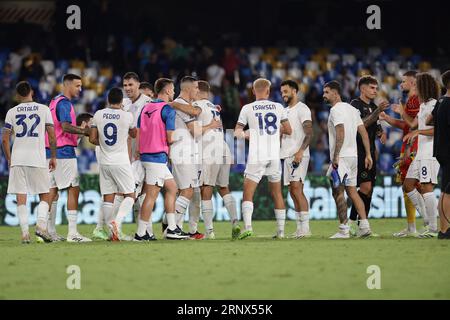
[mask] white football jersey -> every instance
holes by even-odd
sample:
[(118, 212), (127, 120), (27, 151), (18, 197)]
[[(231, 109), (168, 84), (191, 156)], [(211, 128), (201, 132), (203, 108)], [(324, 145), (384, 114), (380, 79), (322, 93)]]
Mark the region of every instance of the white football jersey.
[[(222, 160), (223, 157), (227, 157), (231, 156), (230, 150), (227, 144), (224, 139), (224, 133), (222, 128), (218, 128), (216, 129), (207, 131), (201, 136), (199, 146), (202, 155), (202, 159), (213, 159)], [(199, 100), (194, 102), (193, 105), (198, 107), (202, 109), (201, 113), (198, 117), (197, 121), (203, 126), (209, 125), (215, 117), (219, 121), (221, 121), (220, 112), (217, 106), (212, 103), (208, 100), (204, 99), (205, 100)]]
[(132, 113), (118, 109), (106, 108), (96, 112), (93, 119), (92, 127), (96, 127), (98, 131), (100, 150), (98, 160), (100, 165), (117, 165), (130, 164), (130, 161), (128, 153), (128, 139), (129, 129), (135, 128)]
[[(418, 135), (418, 149), (416, 157), (419, 160), (424, 160), (435, 159), (433, 156), (433, 144), (434, 136)], [(431, 114), (437, 101), (438, 100), (432, 99), (425, 103), (421, 103), (418, 115), (417, 114), (418, 120), (418, 130), (425, 130), (433, 128), (434, 126), (426, 125), (426, 121), (427, 117)]]
[(47, 106), (33, 102), (22, 103), (10, 109), (7, 113), (5, 120), (5, 129), (12, 130), (12, 136), (14, 139), (11, 157), (11, 166), (25, 166), (43, 168), (48, 168), (46, 157), (45, 146), (45, 139), (46, 125), (53, 125), (53, 120), (50, 110)]
[(250, 135), (248, 161), (248, 163), (256, 163), (264, 161), (280, 159), (280, 140), (281, 122), (288, 120), (285, 108), (281, 104), (267, 100), (258, 100), (242, 107), (238, 120), (238, 123), (244, 126), (248, 124)]
[(144, 94), (141, 94), (135, 102), (132, 102), (130, 98), (124, 98), (122, 103), (123, 105), (123, 110), (129, 112), (133, 115), (134, 122), (134, 126), (137, 126), (137, 121), (142, 110), (145, 105), (146, 104), (152, 101), (152, 99)]
[[(179, 110), (176, 110), (175, 125), (175, 130), (173, 136), (174, 141), (171, 146), (171, 150), (170, 154), (171, 158), (177, 162), (182, 161), (187, 161), (191, 162), (191, 157), (195, 157), (195, 156), (198, 151), (195, 140), (189, 130), (187, 124), (196, 120), (196, 117), (191, 116)], [(190, 104), (182, 98), (178, 98), (174, 101), (184, 104)]]
[[(280, 158), (283, 159), (293, 156), (300, 148), (303, 142), (305, 135), (303, 128), (303, 123), (306, 121), (312, 121), (311, 112), (308, 106), (302, 102), (298, 102), (295, 106), (286, 108), (287, 114), (290, 124), (292, 128), (292, 135), (282, 135)], [(303, 155), (306, 157), (310, 157), (309, 146), (305, 150)]]
[[(129, 112), (133, 115), (133, 123), (135, 127), (137, 126), (137, 122), (141, 112), (144, 106), (148, 103), (152, 101), (152, 99), (144, 94), (141, 94), (135, 102), (132, 102), (130, 98), (124, 98), (122, 103), (123, 107), (123, 110)], [(132, 138), (131, 145), (131, 152), (133, 159), (136, 149), (136, 140)]]
[(357, 157), (357, 144), (356, 140), (357, 132), (357, 128), (359, 125), (363, 125), (359, 110), (347, 103), (343, 102), (337, 102), (330, 110), (328, 122), (329, 141), (330, 151), (330, 159), (333, 159), (336, 142), (336, 131), (335, 126), (342, 124), (344, 125), (344, 129), (345, 135), (343, 144), (338, 157)]

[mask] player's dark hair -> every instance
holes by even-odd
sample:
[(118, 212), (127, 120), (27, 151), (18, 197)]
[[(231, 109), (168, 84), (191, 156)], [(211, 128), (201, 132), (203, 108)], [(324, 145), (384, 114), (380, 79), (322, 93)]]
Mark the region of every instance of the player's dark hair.
[(121, 89), (117, 87), (113, 87), (115, 88), (111, 88), (108, 93), (108, 100), (109, 104), (114, 105), (122, 103), (123, 97), (123, 93)]
[(442, 82), (444, 86), (446, 89), (450, 89), (450, 70), (448, 70), (444, 72), (441, 77), (442, 78)]
[(63, 76), (63, 82), (77, 80), (81, 80), (81, 77), (75, 74), (67, 74)]
[(30, 83), (26, 81), (20, 81), (16, 86), (15, 88), (17, 93), (20, 97), (27, 97), (30, 93), (32, 89)]
[(210, 85), (207, 81), (201, 80), (200, 81), (199, 79), (198, 84), (199, 91), (207, 93), (209, 93), (211, 89), (210, 86)]
[(335, 80), (332, 80), (324, 85), (324, 88), (331, 88), (329, 89), (337, 91), (338, 94), (341, 95), (341, 86), (339, 82)]
[(123, 76), (123, 80), (128, 80), (133, 79), (137, 81), (138, 82), (140, 81), (139, 76), (134, 72), (128, 72)]
[(154, 90), (155, 93), (158, 94), (164, 89), (167, 85), (172, 83), (173, 85), (173, 81), (171, 79), (165, 78), (160, 78), (155, 81)]
[(410, 71), (407, 71), (402, 75), (406, 77), (411, 77), (416, 78), (416, 77), (418, 73), (419, 72), (412, 70), (408, 70)]
[(439, 96), (439, 87), (437, 81), (428, 73), (418, 73), (416, 76), (416, 85), (419, 98), (420, 102), (426, 102), (430, 100), (431, 99), (435, 99), (437, 100)]
[(284, 86), (288, 86), (292, 88), (293, 89), (295, 89), (298, 93), (299, 89), (297, 82), (293, 80), (285, 80), (281, 82), (280, 87)]
[(363, 75), (358, 81), (358, 88), (359, 90), (362, 85), (370, 85), (368, 84), (378, 85), (378, 80), (374, 77), (371, 75)]
[(89, 113), (80, 113), (76, 118), (76, 124), (77, 126), (81, 126), (82, 122), (88, 122), (92, 117), (93, 119), (93, 115)]
[(139, 86), (139, 89), (148, 89), (154, 91), (154, 89), (153, 85), (147, 82), (141, 82)]
[(195, 77), (189, 76), (185, 76), (181, 79), (180, 83), (183, 84), (181, 83), (193, 82), (198, 81)]

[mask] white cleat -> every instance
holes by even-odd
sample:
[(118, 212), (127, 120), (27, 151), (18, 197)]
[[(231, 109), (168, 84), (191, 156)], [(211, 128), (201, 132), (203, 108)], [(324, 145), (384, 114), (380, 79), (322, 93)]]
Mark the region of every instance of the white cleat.
[(369, 229), (371, 228), (359, 228), (358, 232), (357, 233), (357, 237), (361, 238), (370, 237), (372, 234), (371, 230)]
[(332, 239), (348, 239), (350, 238), (350, 234), (347, 230), (347, 232), (340, 231), (338, 232), (329, 238)]
[(291, 238), (297, 239), (308, 238), (312, 236), (312, 233), (309, 231), (305, 232), (300, 230), (297, 230), (296, 232), (291, 235)]
[(78, 233), (71, 235), (70, 233), (67, 237), (67, 242), (91, 242), (93, 241), (89, 238), (85, 237)]
[(216, 237), (213, 231), (209, 231), (211, 232), (206, 232), (205, 237), (205, 239), (211, 240), (215, 240), (216, 238)]
[(413, 237), (417, 237), (419, 233), (410, 231), (407, 229), (403, 229), (405, 230), (402, 230), (393, 234), (394, 237), (399, 238)]
[(284, 239), (285, 237), (284, 232), (282, 232), (278, 231), (272, 238), (273, 239)]

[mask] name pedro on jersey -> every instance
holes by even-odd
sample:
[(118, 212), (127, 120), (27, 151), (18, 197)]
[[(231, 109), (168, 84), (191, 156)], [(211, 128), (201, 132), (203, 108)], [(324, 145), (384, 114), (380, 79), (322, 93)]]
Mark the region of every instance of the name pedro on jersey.
[(25, 112), (38, 111), (39, 107), (35, 105), (33, 106), (22, 106), (17, 108), (17, 111), (20, 112)]
[(120, 115), (118, 114), (114, 114), (104, 113), (103, 115), (103, 119), (114, 120), (118, 120), (120, 119)]
[(254, 110), (275, 110), (276, 108), (277, 107), (273, 104), (268, 104), (270, 105), (255, 105), (251, 108)]

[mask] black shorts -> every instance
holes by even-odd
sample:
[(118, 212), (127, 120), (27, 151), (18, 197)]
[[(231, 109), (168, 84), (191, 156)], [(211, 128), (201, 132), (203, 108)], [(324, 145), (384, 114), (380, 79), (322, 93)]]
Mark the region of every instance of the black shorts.
[(358, 166), (357, 183), (357, 187), (359, 187), (361, 183), (366, 182), (372, 182), (372, 187), (374, 186), (376, 179), (377, 170), (376, 169), (376, 163), (374, 155), (372, 155), (373, 163), (373, 167), (369, 170), (365, 168), (365, 158), (361, 157), (358, 157)]
[(450, 185), (449, 187), (450, 179), (450, 166), (447, 164), (441, 164), (442, 175), (441, 184), (441, 192), (443, 192), (447, 194), (450, 194)]

